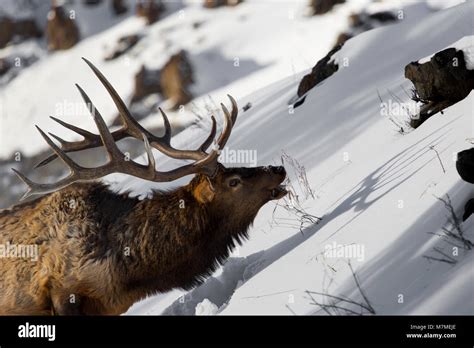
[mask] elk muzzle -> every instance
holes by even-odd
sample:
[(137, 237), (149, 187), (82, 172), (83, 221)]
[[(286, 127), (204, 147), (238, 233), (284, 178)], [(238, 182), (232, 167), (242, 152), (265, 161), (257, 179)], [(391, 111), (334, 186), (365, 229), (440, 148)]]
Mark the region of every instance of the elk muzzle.
[(277, 200), (283, 198), (288, 192), (285, 187), (282, 183), (286, 177), (286, 169), (282, 166), (267, 166), (268, 170), (272, 178), (272, 185), (270, 188), (270, 200)]

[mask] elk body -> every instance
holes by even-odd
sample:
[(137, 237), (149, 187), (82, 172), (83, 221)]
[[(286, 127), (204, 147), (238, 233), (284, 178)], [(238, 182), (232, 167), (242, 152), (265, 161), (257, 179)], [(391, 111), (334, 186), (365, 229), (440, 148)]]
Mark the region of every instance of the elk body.
[[(68, 142), (54, 136), (61, 144), (60, 148), (38, 129), (55, 153), (39, 164), (44, 165), (58, 157), (68, 165), (71, 172), (69, 176), (53, 184), (38, 184), (17, 173), (29, 188), (27, 195), (48, 193), (40, 198), (0, 211), (0, 244), (21, 245), (37, 245), (38, 259), (34, 261), (17, 258), (0, 258), (0, 314), (45, 315), (53, 314), (114, 315), (123, 313), (135, 302), (147, 296), (177, 288), (189, 289), (200, 283), (226, 259), (233, 248), (247, 237), (247, 231), (261, 207), (269, 201), (283, 197), (287, 192), (281, 184), (287, 175), (283, 167), (228, 168), (217, 162), (219, 152), (225, 145), (237, 117), (237, 106), (230, 96), (233, 107), (231, 113), (222, 105), (225, 116), (224, 128), (212, 149), (208, 151), (216, 135), (216, 122), (214, 118), (211, 133), (198, 150), (177, 150), (170, 145), (170, 126), (166, 115), (162, 112), (166, 130), (164, 137), (156, 137), (140, 126), (130, 115), (123, 102), (108, 81), (90, 62), (86, 61), (111, 95), (122, 117), (123, 127), (111, 134), (100, 115), (82, 89), (78, 87), (93, 116), (100, 134), (97, 135), (58, 120), (64, 126), (82, 135), (85, 139), (75, 142)], [(142, 200), (113, 192), (103, 183), (91, 181), (113, 172), (121, 172), (152, 181), (170, 181), (186, 175), (195, 175), (188, 185), (166, 192), (154, 191), (150, 197)], [(102, 145), (108, 150), (109, 162), (96, 168), (84, 168), (72, 161), (66, 153)], [(127, 137), (134, 137), (143, 140), (148, 158), (148, 166), (125, 160), (114, 142)], [(187, 159), (195, 161), (167, 172), (156, 172), (151, 146), (174, 159)]]

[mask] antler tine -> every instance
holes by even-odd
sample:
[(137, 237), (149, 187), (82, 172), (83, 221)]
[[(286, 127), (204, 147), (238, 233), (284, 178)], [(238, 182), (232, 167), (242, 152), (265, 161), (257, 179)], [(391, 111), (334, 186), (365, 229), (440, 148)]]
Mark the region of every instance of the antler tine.
[(125, 104), (111, 84), (106, 78), (91, 62), (84, 58), (82, 58), (94, 72), (106, 89), (113, 100), (118, 110), (124, 125), (124, 130), (128, 135), (141, 140), (143, 134), (145, 134), (150, 142), (151, 146), (157, 149), (166, 155), (175, 159), (182, 159), (201, 160), (206, 154), (201, 151), (183, 150), (177, 150), (170, 145), (171, 131), (171, 127), (168, 119), (165, 113), (160, 109), (162, 115), (164, 119), (165, 127), (165, 135), (162, 137), (158, 137), (152, 134), (142, 127), (131, 115)]
[(200, 150), (204, 152), (207, 150), (214, 140), (216, 133), (217, 126), (216, 124), (216, 120), (214, 116), (211, 116), (212, 124), (211, 131), (207, 139), (201, 144), (200, 149)]
[[(238, 113), (238, 108), (237, 104), (235, 100), (231, 95), (227, 95), (231, 102), (232, 106), (232, 111), (229, 113), (228, 109), (221, 102), (221, 107), (223, 110), (225, 118), (224, 129), (217, 143), (222, 150), (225, 145), (233, 127), (236, 121)], [(216, 131), (216, 121), (214, 117), (215, 116), (211, 116), (213, 124), (211, 132), (209, 136), (203, 143), (200, 147), (201, 151), (206, 151), (212, 143), (214, 139)]]
[(164, 123), (165, 130), (165, 134), (161, 137), (162, 141), (169, 145), (171, 140), (171, 127), (170, 122), (165, 112), (160, 108), (159, 109), (160, 113), (162, 116)]
[(100, 137), (108, 154), (110, 161), (115, 157), (119, 157), (123, 155), (118, 148), (116, 144), (112, 135), (108, 129), (106, 124), (102, 117), (91, 101), (90, 99), (83, 89), (77, 84), (75, 84), (89, 109), (99, 131)]
[[(98, 69), (88, 61), (84, 59), (108, 91), (119, 111), (123, 122), (122, 128), (114, 132), (110, 132), (103, 118), (93, 104), (89, 97), (80, 86), (76, 85), (96, 124), (99, 134), (95, 134), (52, 117), (54, 121), (84, 137), (82, 141), (69, 142), (53, 134), (51, 136), (60, 142), (61, 146), (56, 145), (41, 129), (37, 127), (41, 135), (55, 153), (36, 166), (41, 166), (58, 157), (67, 165), (70, 171), (70, 175), (55, 183), (49, 184), (39, 184), (32, 181), (16, 170), (13, 170), (28, 187), (28, 191), (22, 199), (34, 194), (49, 193), (65, 187), (73, 183), (97, 179), (116, 172), (130, 175), (147, 180), (158, 182), (172, 181), (184, 176), (199, 173), (211, 176), (215, 175), (218, 165), (218, 158), (220, 151), (225, 145), (231, 133), (237, 117), (238, 109), (235, 100), (229, 96), (232, 106), (231, 113), (222, 103), (221, 106), (225, 116), (223, 130), (211, 151), (207, 154), (206, 149), (214, 142), (217, 125), (216, 118), (212, 116), (212, 127), (209, 135), (197, 150), (181, 150), (171, 147), (171, 126), (167, 115), (160, 109), (163, 118), (165, 131), (164, 136), (158, 137), (145, 130), (131, 115), (120, 97), (115, 90)], [(106, 164), (93, 168), (85, 168), (73, 161), (66, 153), (100, 146), (102, 145), (106, 148), (109, 160)], [(143, 141), (149, 164), (145, 165), (125, 160), (125, 158), (115, 142), (127, 137), (132, 137)], [(171, 158), (178, 159), (194, 160), (194, 162), (166, 172), (156, 171), (156, 163), (152, 151), (153, 147)]]
[[(229, 137), (231, 133), (233, 125), (234, 124), (232, 116), (229, 112), (225, 105), (221, 103), (221, 108), (223, 109), (224, 115), (224, 123), (223, 130), (218, 140), (217, 139), (217, 143), (220, 149), (224, 148)], [(234, 113), (234, 109), (233, 107), (233, 111)]]
[(151, 172), (154, 172), (156, 167), (156, 163), (148, 140), (145, 134), (143, 134), (143, 139), (148, 160), (148, 166)]
[(71, 171), (72, 172), (78, 171), (82, 168), (70, 158), (55, 144), (54, 143), (38, 126), (35, 126), (41, 135), (47, 143), (61, 160), (68, 166)]
[(238, 113), (238, 108), (237, 104), (235, 100), (231, 95), (227, 94), (227, 96), (230, 100), (232, 105), (231, 117), (232, 121), (232, 125), (234, 125), (236, 121)]
[(88, 131), (78, 127), (65, 122), (55, 117), (51, 116), (50, 117), (50, 118), (64, 127), (69, 129), (75, 132), (87, 139), (94, 139), (98, 136)]
[[(119, 112), (120, 117), (122, 118), (123, 124), (125, 128), (132, 128), (132, 131), (138, 131), (138, 130), (142, 133), (147, 133), (135, 119), (133, 118), (125, 104), (116, 91), (110, 83), (105, 77), (90, 61), (83, 57), (82, 58), (86, 63), (92, 70), (106, 89), (111, 97)], [(141, 135), (136, 134), (139, 138)]]

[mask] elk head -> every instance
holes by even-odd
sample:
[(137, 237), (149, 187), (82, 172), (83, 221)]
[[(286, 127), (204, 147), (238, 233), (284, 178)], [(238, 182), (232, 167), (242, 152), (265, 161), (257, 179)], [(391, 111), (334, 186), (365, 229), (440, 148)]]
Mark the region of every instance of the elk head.
[[(238, 108), (234, 99), (228, 95), (232, 105), (231, 112), (221, 103), (225, 118), (222, 132), (216, 140), (216, 119), (211, 115), (212, 125), (210, 134), (197, 150), (179, 150), (171, 147), (171, 126), (166, 114), (160, 109), (164, 121), (165, 133), (162, 137), (157, 137), (142, 127), (133, 117), (116, 91), (102, 73), (90, 62), (83, 58), (104, 86), (112, 98), (120, 114), (123, 127), (113, 132), (109, 131), (102, 117), (82, 88), (75, 84), (88, 107), (98, 128), (99, 134), (95, 134), (55, 118), (51, 117), (56, 122), (82, 136), (83, 140), (71, 142), (51, 134), (61, 145), (57, 146), (38, 126), (37, 129), (54, 152), (35, 167), (43, 166), (58, 157), (69, 167), (70, 174), (56, 183), (48, 184), (40, 184), (33, 182), (13, 168), (15, 172), (29, 187), (22, 199), (35, 194), (42, 194), (55, 191), (77, 182), (82, 182), (97, 179), (116, 172), (130, 175), (154, 182), (164, 182), (171, 181), (190, 174), (197, 174), (188, 186), (199, 204), (217, 207), (220, 211), (249, 217), (253, 220), (259, 208), (270, 200), (282, 198), (287, 192), (281, 184), (287, 175), (283, 167), (227, 168), (218, 162), (219, 151), (224, 148), (237, 118)], [(105, 147), (109, 159), (106, 164), (93, 168), (81, 167), (65, 153), (103, 146)], [(143, 165), (127, 159), (117, 146), (115, 142), (128, 137), (143, 140), (149, 164)], [(178, 168), (163, 172), (157, 171), (152, 149), (153, 148), (174, 159), (194, 161)]]

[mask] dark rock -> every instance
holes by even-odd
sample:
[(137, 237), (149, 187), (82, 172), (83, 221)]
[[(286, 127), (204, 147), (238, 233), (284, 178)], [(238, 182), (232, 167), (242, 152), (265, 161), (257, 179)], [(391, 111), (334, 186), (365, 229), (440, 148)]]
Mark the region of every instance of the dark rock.
[(100, 4), (103, 1), (101, 0), (83, 0), (84, 4), (87, 5), (93, 6), (96, 5)]
[(435, 54), (428, 62), (421, 64), (417, 62), (412, 62), (405, 67), (405, 77), (412, 81), (420, 98), (429, 101), (436, 101), (451, 100), (456, 102), (465, 98), (474, 87), (474, 71), (466, 68), (463, 51), (458, 51), (454, 48), (449, 48)]
[(149, 95), (162, 92), (160, 84), (160, 70), (155, 70), (147, 69), (143, 65), (137, 74), (136, 73), (135, 80), (135, 84), (134, 93), (132, 97), (132, 103), (136, 102)]
[(344, 0), (310, 0), (310, 5), (311, 9), (312, 7), (313, 15), (321, 15), (326, 13), (332, 10), (332, 9), (335, 5), (344, 3), (346, 1)]
[(4, 18), (0, 18), (0, 48), (4, 48), (12, 39), (14, 35), (14, 25), (13, 21), (9, 18), (7, 17), (2, 17)]
[(361, 33), (389, 23), (394, 22), (398, 20), (397, 15), (394, 13), (389, 11), (385, 11), (373, 13), (368, 13), (364, 11), (358, 13), (354, 13), (349, 16), (349, 29), (345, 32), (340, 34), (337, 39), (335, 45), (336, 46), (357, 35)]
[(325, 57), (318, 61), (316, 65), (312, 69), (311, 73), (304, 76), (299, 85), (297, 93), (298, 97), (300, 97), (319, 83), (329, 77), (333, 74), (338, 70), (338, 65), (333, 62), (329, 62), (333, 54), (340, 50), (343, 45), (338, 45), (329, 52)]
[(7, 17), (2, 17), (0, 20), (0, 48), (3, 48), (11, 41), (16, 38), (23, 40), (31, 38), (38, 38), (42, 36), (42, 33), (39, 29), (34, 19), (28, 18), (23, 19), (13, 20)]
[(11, 67), (11, 65), (6, 59), (2, 58), (0, 60), (0, 76), (2, 76), (7, 72), (8, 72)]
[(252, 107), (252, 105), (249, 101), (247, 104), (243, 106), (243, 110), (244, 112), (248, 110)]
[(242, 2), (244, 0), (204, 0), (203, 6), (206, 8), (215, 8), (223, 6), (235, 6)]
[(71, 19), (64, 8), (61, 6), (53, 6), (48, 14), (47, 30), (48, 48), (50, 50), (65, 50), (74, 46), (80, 39), (80, 35), (78, 27), (75, 20)]
[(136, 6), (136, 12), (137, 16), (145, 18), (148, 25), (155, 23), (159, 19), (161, 15), (165, 10), (165, 6), (161, 0), (138, 0)]
[(412, 81), (415, 88), (414, 93), (414, 100), (422, 102), (424, 104), (420, 111), (419, 118), (413, 119), (411, 123), (415, 129), (431, 116), (465, 98), (471, 91), (474, 87), (474, 71), (466, 68), (463, 51), (458, 51), (454, 48), (449, 48), (435, 54), (428, 62), (421, 64), (417, 62), (409, 63), (405, 68), (405, 77)]
[(137, 44), (140, 39), (140, 36), (136, 34), (131, 34), (133, 35), (127, 35), (123, 37), (119, 38), (116, 45), (112, 51), (108, 54), (106, 55), (105, 60), (108, 61), (115, 59), (121, 56), (127, 52)]
[(189, 89), (190, 85), (194, 82), (192, 66), (187, 56), (186, 52), (183, 50), (172, 56), (162, 69), (160, 73), (160, 84), (162, 92), (161, 92), (164, 97), (172, 100), (174, 110), (180, 106), (187, 103), (192, 100), (192, 95)]
[(116, 15), (120, 15), (125, 13), (128, 11), (128, 7), (126, 5), (123, 0), (112, 0), (112, 7), (113, 11)]
[(465, 204), (463, 217), (463, 221), (466, 221), (473, 213), (474, 215), (474, 198), (472, 198)]
[(21, 39), (38, 38), (42, 36), (42, 32), (41, 31), (38, 27), (35, 20), (33, 19), (20, 19), (14, 22), (14, 34), (20, 37)]
[(15, 54), (0, 59), (0, 86), (4, 85), (8, 83), (18, 75), (20, 74), (22, 70), (31, 65), (39, 59), (35, 54), (27, 55), (29, 56), (24, 55), (18, 56), (20, 55)]
[(465, 150), (458, 153), (457, 158), (456, 164), (456, 168), (459, 174), (464, 181), (474, 184), (474, 148), (470, 148), (472, 149)]
[(353, 37), (351, 34), (347, 33), (340, 33), (337, 38), (336, 40), (335, 47), (339, 46), (343, 44), (348, 40)]
[(370, 14), (369, 15), (368, 17), (373, 20), (376, 20), (380, 22), (388, 22), (397, 21), (397, 16), (393, 13), (389, 11), (380, 11), (382, 12), (378, 12)]

